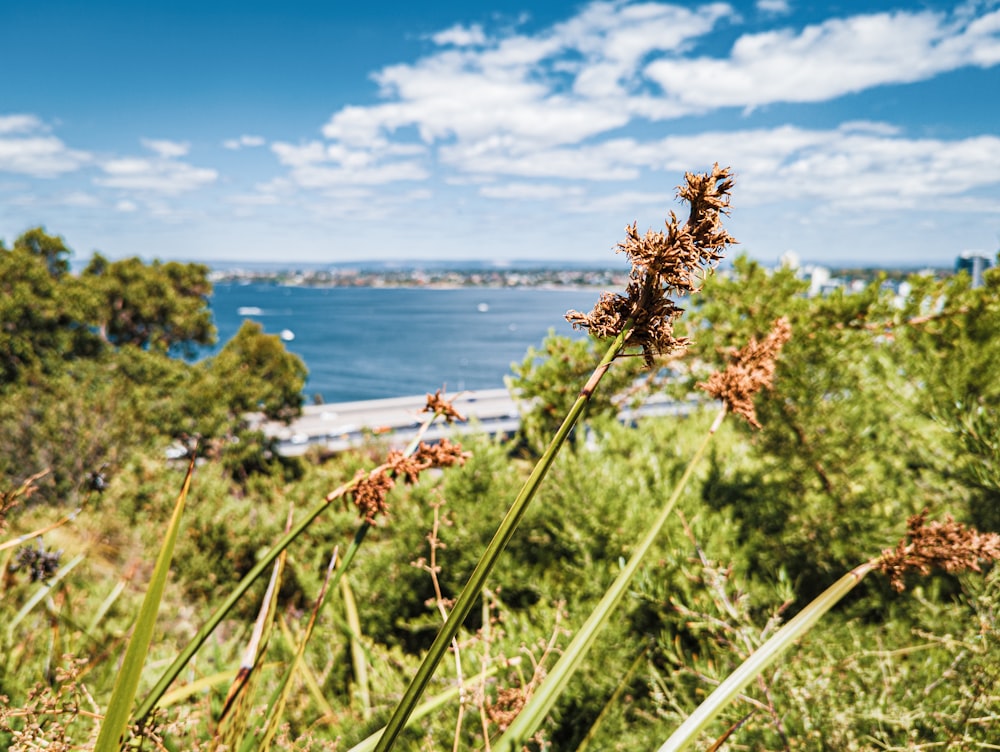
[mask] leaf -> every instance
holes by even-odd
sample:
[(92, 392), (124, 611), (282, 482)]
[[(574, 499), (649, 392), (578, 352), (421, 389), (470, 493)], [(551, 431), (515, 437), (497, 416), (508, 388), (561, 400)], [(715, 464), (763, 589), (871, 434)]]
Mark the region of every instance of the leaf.
[(261, 752), (268, 749), (273, 738), (277, 731), (292, 685), (291, 681), (303, 657), (307, 645), (312, 635), (318, 614), (325, 600), (331, 578), (338, 560), (338, 552), (335, 550), (331, 558), (325, 578), (304, 633), (301, 637), (295, 656), (284, 675), (280, 685), (273, 698), (269, 708), (263, 737), (258, 747)]
[(173, 552), (180, 528), (180, 522), (194, 470), (195, 455), (192, 451), (185, 478), (166, 532), (165, 539), (160, 551), (120, 670), (117, 675), (107, 713), (101, 726), (94, 752), (119, 752), (124, 742), (133, 703), (141, 676), (143, 665), (151, 642), (159, 608), (168, 575)]
[[(282, 551), (275, 563), (250, 640), (245, 650), (243, 659), (228, 693), (211, 749), (236, 749), (246, 734), (248, 719), (256, 689), (260, 663), (265, 654), (277, 611), (277, 598), (288, 551)], [(290, 508), (286, 526), (286, 534), (291, 527), (293, 514)]]

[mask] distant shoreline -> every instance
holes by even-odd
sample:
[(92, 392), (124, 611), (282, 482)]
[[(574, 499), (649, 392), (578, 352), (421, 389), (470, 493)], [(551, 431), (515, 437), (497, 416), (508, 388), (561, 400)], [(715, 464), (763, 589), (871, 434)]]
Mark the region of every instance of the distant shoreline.
[(436, 271), (408, 270), (368, 272), (354, 271), (305, 271), (269, 272), (238, 270), (212, 272), (210, 278), (213, 284), (232, 284), (236, 285), (265, 284), (284, 287), (327, 289), (338, 288), (371, 289), (419, 289), (442, 290), (477, 289), (516, 289), (520, 288), (562, 291), (621, 288), (627, 284), (627, 274), (621, 271), (603, 270), (527, 270), (506, 269), (485, 271)]

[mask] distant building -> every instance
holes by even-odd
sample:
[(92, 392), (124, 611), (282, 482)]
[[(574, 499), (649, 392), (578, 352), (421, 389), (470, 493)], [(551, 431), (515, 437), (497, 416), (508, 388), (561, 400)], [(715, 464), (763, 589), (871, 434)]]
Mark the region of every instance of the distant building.
[(801, 266), (801, 260), (798, 254), (791, 250), (787, 250), (780, 258), (780, 266), (787, 269), (798, 270)]
[(982, 286), (983, 282), (983, 275), (984, 271), (992, 266), (992, 260), (978, 251), (964, 251), (957, 257), (955, 269), (956, 274), (965, 270), (970, 275), (972, 282), (972, 288), (977, 288)]

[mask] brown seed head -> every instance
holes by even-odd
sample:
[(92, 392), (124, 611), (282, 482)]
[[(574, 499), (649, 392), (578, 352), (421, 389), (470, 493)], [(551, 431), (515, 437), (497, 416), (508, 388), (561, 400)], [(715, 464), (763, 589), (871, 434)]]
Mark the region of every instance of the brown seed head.
[(787, 318), (782, 317), (774, 322), (771, 332), (759, 343), (752, 337), (745, 347), (731, 352), (730, 361), (725, 370), (712, 373), (708, 381), (697, 385), (715, 399), (722, 400), (730, 411), (742, 416), (754, 427), (760, 428), (754, 405), (754, 397), (763, 388), (770, 388), (773, 382), (776, 360), (783, 346), (791, 336), (791, 327)]
[(387, 494), (396, 486), (396, 480), (400, 478), (407, 484), (416, 483), (421, 472), (433, 468), (444, 468), (463, 464), (472, 454), (463, 451), (460, 444), (443, 439), (436, 444), (421, 443), (413, 454), (407, 455), (397, 450), (390, 450), (384, 463), (370, 471), (358, 471), (348, 489), (354, 503), (369, 524), (375, 524), (378, 516), (388, 514)]
[(666, 223), (666, 231), (654, 232), (650, 230), (643, 236), (639, 235), (636, 224), (626, 227), (626, 240), (618, 244), (617, 251), (626, 253), (632, 266), (625, 295), (603, 293), (590, 314), (570, 310), (565, 317), (577, 328), (585, 328), (598, 337), (618, 336), (629, 320), (633, 321), (628, 343), (641, 347), (647, 365), (652, 366), (655, 357), (686, 346), (687, 339), (673, 337), (673, 322), (683, 312), (669, 297), (699, 290), (705, 278), (719, 262), (726, 247), (737, 242), (722, 228), (721, 216), (728, 213), (730, 193), (733, 183), (730, 171), (715, 164), (711, 172), (700, 175), (685, 173), (685, 184), (678, 188), (678, 196), (691, 205), (688, 220), (682, 225), (672, 211)]
[(927, 510), (908, 519), (907, 539), (900, 541), (896, 548), (884, 551), (878, 562), (879, 569), (888, 576), (893, 587), (901, 593), (905, 588), (904, 577), (910, 570), (926, 576), (936, 567), (942, 568), (951, 574), (969, 570), (980, 572), (980, 562), (1000, 560), (1000, 536), (996, 533), (981, 533), (974, 529), (961, 525), (948, 515), (943, 522), (926, 522)]
[(451, 400), (446, 400), (442, 394), (442, 389), (438, 389), (433, 395), (427, 393), (427, 403), (421, 412), (439, 414), (449, 423), (455, 421), (464, 422), (468, 419), (457, 411), (454, 407)]

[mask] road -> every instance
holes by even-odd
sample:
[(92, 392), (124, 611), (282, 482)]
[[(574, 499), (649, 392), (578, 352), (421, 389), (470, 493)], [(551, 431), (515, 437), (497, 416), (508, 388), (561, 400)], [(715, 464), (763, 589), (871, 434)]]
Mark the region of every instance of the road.
[[(390, 446), (404, 447), (415, 435), (428, 414), (421, 412), (427, 401), (426, 394), (405, 397), (309, 406), (303, 408), (302, 415), (287, 425), (277, 422), (264, 420), (261, 415), (250, 416), (250, 426), (260, 428), (266, 435), (278, 439), (278, 451), (285, 456), (302, 455), (311, 447), (319, 447), (330, 452), (339, 452), (358, 445), (374, 435), (384, 436)], [(433, 441), (471, 431), (495, 434), (513, 434), (519, 427), (520, 419), (516, 404), (505, 389), (460, 392), (452, 398), (454, 407), (470, 422), (450, 425), (438, 421), (425, 434), (425, 440)], [(632, 423), (642, 417), (661, 415), (686, 415), (705, 403), (698, 400), (674, 401), (662, 395), (653, 395), (637, 410), (623, 409), (618, 418), (623, 422)]]
[[(406, 397), (308, 406), (303, 408), (302, 415), (287, 425), (277, 422), (262, 420), (260, 416), (251, 419), (251, 425), (259, 428), (268, 436), (278, 439), (280, 453), (289, 456), (303, 454), (310, 446), (319, 446), (330, 451), (341, 451), (357, 444), (373, 434), (391, 436), (391, 443), (402, 445), (415, 435), (420, 425), (428, 417), (422, 410), (427, 402), (426, 394)], [(434, 425), (426, 436), (427, 440), (435, 440), (447, 435), (473, 429), (495, 434), (515, 431), (520, 423), (517, 408), (506, 389), (464, 391), (453, 397), (453, 404), (456, 410), (470, 420), (471, 425), (455, 426)]]

